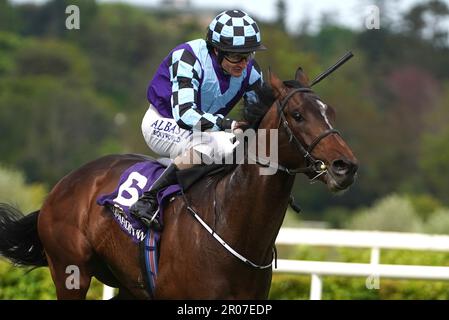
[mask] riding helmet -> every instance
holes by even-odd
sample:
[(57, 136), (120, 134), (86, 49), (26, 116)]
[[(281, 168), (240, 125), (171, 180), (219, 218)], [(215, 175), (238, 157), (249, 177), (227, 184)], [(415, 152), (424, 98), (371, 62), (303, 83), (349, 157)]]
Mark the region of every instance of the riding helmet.
[(207, 43), (216, 48), (222, 51), (229, 52), (249, 52), (253, 51), (266, 50), (266, 46), (262, 45), (260, 31), (256, 22), (246, 13), (240, 10), (229, 10), (221, 13), (214, 18), (208, 27), (206, 39)]

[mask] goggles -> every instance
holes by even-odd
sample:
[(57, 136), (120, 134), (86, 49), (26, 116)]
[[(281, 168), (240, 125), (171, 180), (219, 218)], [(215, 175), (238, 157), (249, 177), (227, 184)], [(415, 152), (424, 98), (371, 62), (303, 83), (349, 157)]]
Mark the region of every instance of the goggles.
[(225, 52), (224, 54), (224, 58), (229, 62), (235, 64), (242, 62), (244, 59), (247, 62), (253, 59), (255, 55), (255, 54), (254, 50), (253, 52), (240, 53), (230, 52)]

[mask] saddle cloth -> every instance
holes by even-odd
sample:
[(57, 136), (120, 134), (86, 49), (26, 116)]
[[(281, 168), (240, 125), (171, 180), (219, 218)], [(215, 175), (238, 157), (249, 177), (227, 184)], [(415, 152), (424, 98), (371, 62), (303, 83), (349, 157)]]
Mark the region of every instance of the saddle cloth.
[[(129, 213), (130, 208), (140, 197), (145, 191), (149, 190), (153, 183), (162, 173), (168, 164), (166, 161), (143, 161), (135, 164), (126, 170), (121, 176), (117, 187), (112, 193), (99, 196), (97, 199), (97, 205), (105, 206), (109, 208), (113, 215), (114, 219), (125, 233), (131, 237), (134, 242), (139, 244), (140, 248), (140, 260), (143, 273), (146, 279), (148, 293), (152, 296), (154, 291), (156, 278), (158, 271), (158, 264), (160, 233), (147, 228), (144, 224)], [(171, 197), (181, 191), (181, 187), (176, 184), (160, 190), (157, 196), (159, 207), (159, 221), (162, 225), (164, 206)]]
[[(122, 230), (130, 236), (134, 242), (138, 243), (144, 240), (146, 236), (146, 228), (142, 222), (134, 217), (129, 212), (130, 207), (138, 200), (145, 191), (149, 190), (153, 183), (162, 173), (165, 169), (164, 165), (157, 161), (145, 161), (134, 164), (121, 175), (118, 185), (114, 191), (110, 194), (102, 195), (97, 198), (97, 204), (109, 207), (114, 214), (114, 218), (120, 226)], [(170, 196), (179, 193), (182, 188), (176, 184), (163, 189), (159, 191), (157, 196), (160, 214), (158, 218), (163, 221), (163, 208)]]

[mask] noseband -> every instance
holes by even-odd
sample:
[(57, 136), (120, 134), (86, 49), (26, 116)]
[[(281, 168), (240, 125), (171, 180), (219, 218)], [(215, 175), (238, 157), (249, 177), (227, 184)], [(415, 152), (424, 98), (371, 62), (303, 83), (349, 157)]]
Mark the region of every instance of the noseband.
[[(310, 180), (315, 180), (320, 176), (327, 172), (327, 167), (322, 160), (317, 159), (311, 154), (314, 149), (323, 139), (332, 134), (336, 134), (340, 135), (339, 131), (335, 129), (330, 129), (323, 132), (317, 137), (312, 142), (309, 146), (304, 146), (293, 133), (285, 116), (284, 110), (287, 105), (289, 100), (297, 93), (309, 93), (314, 92), (309, 88), (296, 88), (288, 93), (286, 97), (281, 101), (278, 100), (276, 104), (278, 109), (279, 116), (280, 118), (278, 128), (280, 128), (281, 124), (287, 133), (289, 138), (289, 143), (293, 143), (300, 153), (306, 160), (306, 166), (294, 169), (290, 169), (279, 164), (277, 168), (291, 175), (295, 175), (298, 173), (316, 173), (317, 175)], [(257, 163), (263, 166), (268, 166), (259, 162)]]

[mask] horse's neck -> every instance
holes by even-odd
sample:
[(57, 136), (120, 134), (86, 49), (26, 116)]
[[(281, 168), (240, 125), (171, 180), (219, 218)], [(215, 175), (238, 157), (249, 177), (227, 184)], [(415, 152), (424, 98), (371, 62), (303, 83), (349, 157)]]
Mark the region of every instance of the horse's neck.
[[(280, 170), (273, 171), (255, 164), (253, 160), (259, 153), (272, 155), (271, 145), (279, 147), (277, 136), (272, 138), (277, 140), (272, 142), (271, 130), (262, 144), (269, 153), (263, 152), (259, 148), (246, 150), (245, 154), (246, 161), (238, 166), (226, 180), (225, 199), (226, 216), (223, 223), (239, 248), (259, 263), (265, 263), (271, 255), (276, 238), (285, 216), (291, 191), (294, 181), (294, 176), (291, 176)], [(278, 128), (278, 123), (274, 121), (268, 121), (260, 127), (269, 130)], [(259, 135), (256, 135), (255, 145), (259, 146)], [(277, 112), (275, 108), (269, 112)], [(257, 150), (255, 154), (252, 153)]]
[(285, 215), (291, 190), (295, 178), (279, 171), (275, 174), (271, 175), (260, 175), (260, 166), (253, 164), (240, 164), (228, 178), (225, 195), (227, 200), (225, 204), (227, 215), (225, 223), (230, 231), (234, 236), (239, 247), (249, 254), (255, 259), (259, 260), (270, 255), (271, 251)]
[[(253, 203), (248, 202), (245, 204), (248, 214), (254, 219), (252, 223), (259, 223), (262, 227), (273, 226), (277, 235), (281, 224), (282, 224), (293, 184), (295, 178), (279, 170), (275, 174), (267, 175), (260, 174), (264, 168), (254, 164), (246, 164), (241, 166), (237, 169), (242, 171), (243, 176), (248, 177), (241, 184), (242, 193), (246, 193), (255, 200)], [(257, 207), (260, 210), (253, 210)]]

